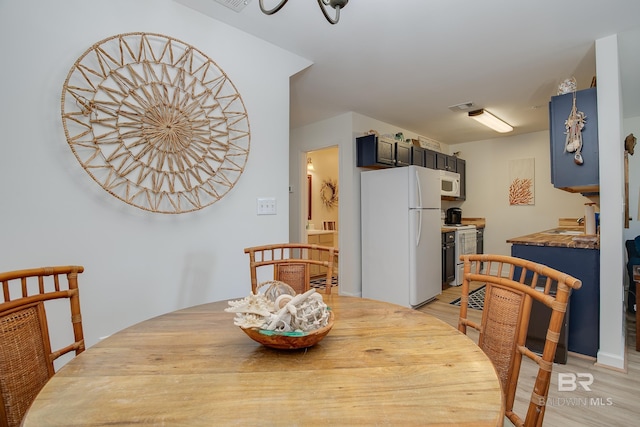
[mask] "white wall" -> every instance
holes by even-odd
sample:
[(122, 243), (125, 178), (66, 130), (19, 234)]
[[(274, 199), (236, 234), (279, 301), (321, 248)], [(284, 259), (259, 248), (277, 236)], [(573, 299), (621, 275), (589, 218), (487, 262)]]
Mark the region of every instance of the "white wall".
[[(466, 160), (467, 186), (467, 199), (461, 205), (464, 217), (483, 217), (487, 220), (484, 236), (484, 253), (510, 255), (511, 246), (505, 240), (557, 227), (559, 218), (578, 218), (584, 216), (584, 203), (590, 201), (585, 197), (554, 188), (551, 183), (549, 142), (549, 131), (544, 131), (521, 135), (452, 145), (450, 149), (454, 152), (460, 152), (460, 157)], [(519, 159), (534, 159), (535, 171), (534, 179), (535, 193), (535, 204), (530, 206), (509, 206), (508, 191), (510, 182), (509, 171), (509, 161)]]
[(622, 121), (623, 113), (617, 36), (613, 35), (596, 40), (596, 66), (598, 81), (598, 126), (601, 212), (600, 221), (601, 232), (600, 243), (600, 347), (597, 358), (599, 364), (625, 369), (625, 313), (623, 291), (625, 268), (625, 255), (623, 231), (624, 227), (624, 209), (623, 136)]
[[(0, 49), (3, 53), (3, 65), (0, 69), (2, 143), (0, 147), (0, 192), (2, 200), (0, 271), (61, 264), (80, 264), (86, 268), (80, 279), (83, 320), (88, 345), (135, 322), (186, 306), (245, 295), (250, 289), (248, 262), (243, 247), (288, 239), (289, 76), (308, 66), (309, 62), (169, 0), (112, 0), (107, 2), (91, 0), (23, 0), (0, 2)], [(128, 32), (154, 32), (177, 38), (200, 49), (222, 68), (240, 92), (247, 109), (251, 128), (251, 147), (248, 162), (236, 186), (221, 201), (194, 213), (175, 215), (154, 214), (130, 206), (111, 196), (92, 180), (75, 158), (66, 141), (61, 121), (60, 98), (63, 83), (73, 63), (92, 45), (110, 36)], [(276, 196), (279, 214), (273, 216), (256, 216), (256, 197)]]

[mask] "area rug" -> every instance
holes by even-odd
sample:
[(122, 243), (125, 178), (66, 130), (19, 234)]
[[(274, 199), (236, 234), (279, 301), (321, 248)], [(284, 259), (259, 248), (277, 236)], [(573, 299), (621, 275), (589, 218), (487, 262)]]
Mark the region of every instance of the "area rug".
[[(322, 278), (311, 279), (310, 282), (310, 286), (317, 289), (321, 289), (319, 290), (325, 289), (326, 285), (326, 277), (320, 277)], [(332, 285), (330, 286), (334, 287), (338, 286), (338, 280), (337, 276), (333, 276), (332, 279)]]
[[(468, 307), (472, 309), (481, 310), (483, 309), (485, 293), (485, 287), (484, 285), (479, 288), (469, 293), (469, 298)], [(460, 306), (460, 297), (449, 303), (452, 305)]]

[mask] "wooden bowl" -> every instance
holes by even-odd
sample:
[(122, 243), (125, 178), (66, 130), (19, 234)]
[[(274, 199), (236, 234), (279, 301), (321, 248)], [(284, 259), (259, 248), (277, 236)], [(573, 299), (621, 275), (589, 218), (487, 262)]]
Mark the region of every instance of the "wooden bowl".
[(251, 339), (267, 347), (279, 349), (300, 349), (310, 347), (316, 344), (320, 341), (328, 334), (332, 327), (334, 322), (334, 313), (330, 312), (328, 324), (322, 328), (306, 333), (297, 334), (284, 332), (284, 333), (258, 329), (256, 328), (241, 328)]

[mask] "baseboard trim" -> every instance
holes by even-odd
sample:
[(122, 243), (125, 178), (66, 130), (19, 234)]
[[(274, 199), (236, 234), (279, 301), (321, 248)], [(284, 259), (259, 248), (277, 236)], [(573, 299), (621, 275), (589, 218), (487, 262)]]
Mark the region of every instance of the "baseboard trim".
[(615, 354), (607, 353), (599, 351), (597, 355), (597, 360), (594, 366), (597, 366), (622, 372), (627, 373), (626, 357)]

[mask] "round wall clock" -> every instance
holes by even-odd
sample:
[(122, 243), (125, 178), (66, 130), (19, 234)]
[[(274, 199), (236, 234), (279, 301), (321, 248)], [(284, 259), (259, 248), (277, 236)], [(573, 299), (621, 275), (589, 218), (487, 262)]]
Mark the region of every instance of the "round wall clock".
[(195, 211), (215, 203), (231, 190), (243, 172), (249, 154), (250, 132), (248, 116), (241, 97), (228, 77), (214, 62), (198, 49), (171, 37), (149, 33), (128, 33), (110, 37), (93, 45), (73, 65), (64, 83), (61, 102), (64, 131), (71, 149), (86, 172), (110, 194), (129, 204), (147, 211), (174, 214)]

